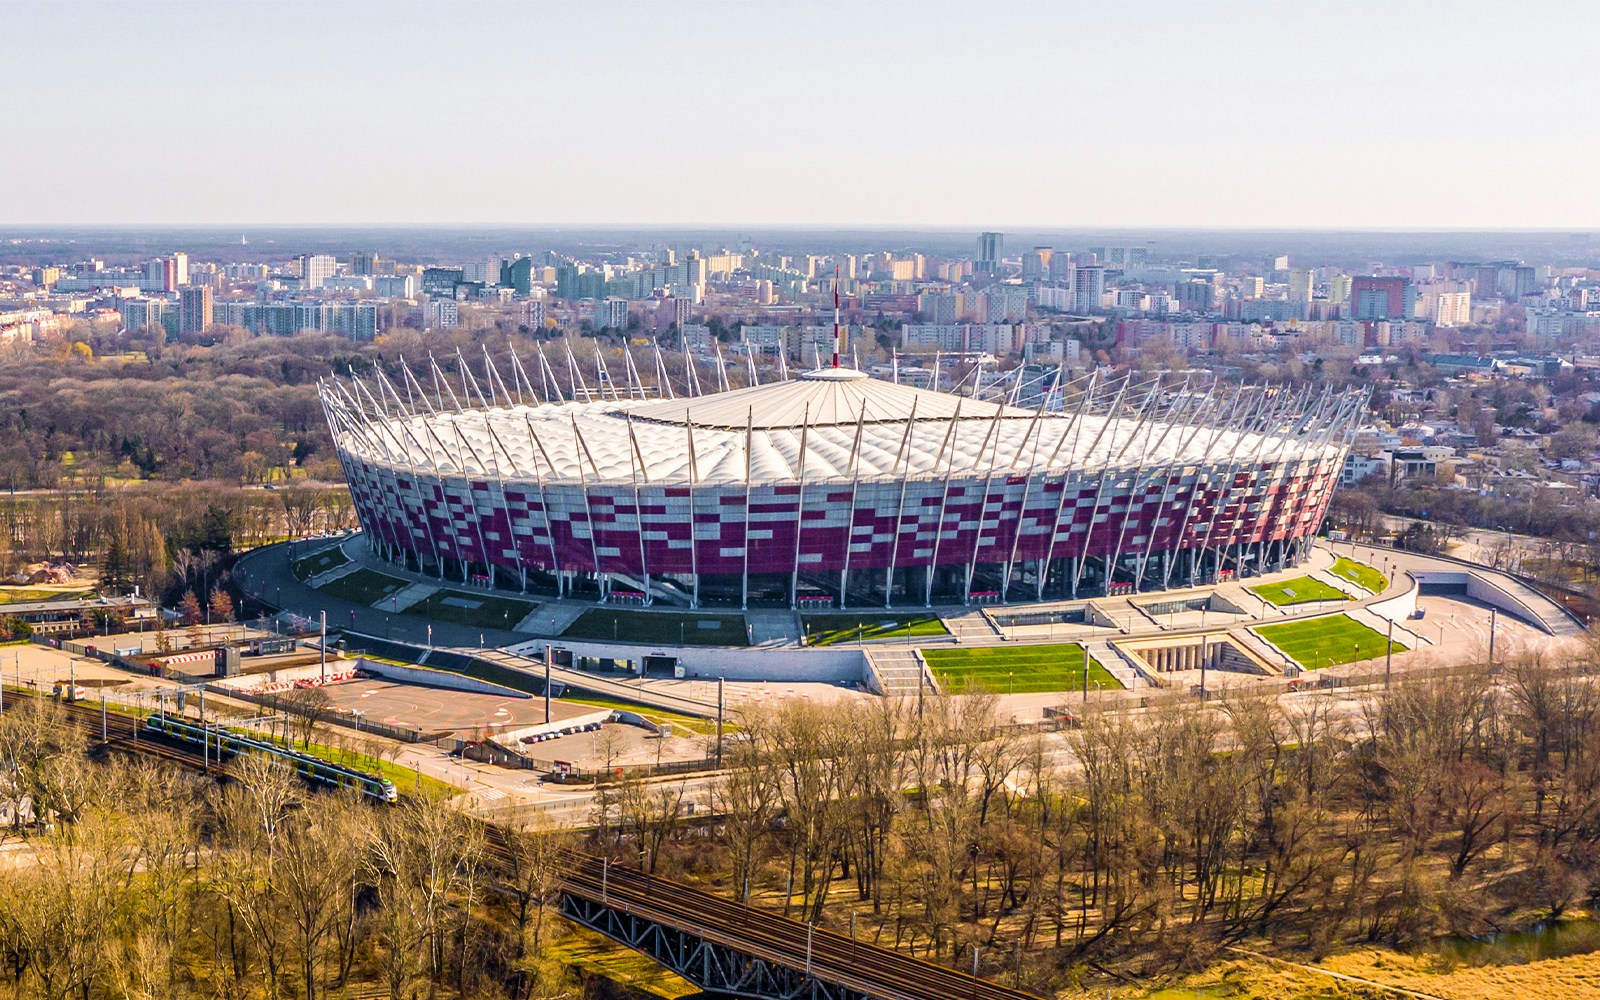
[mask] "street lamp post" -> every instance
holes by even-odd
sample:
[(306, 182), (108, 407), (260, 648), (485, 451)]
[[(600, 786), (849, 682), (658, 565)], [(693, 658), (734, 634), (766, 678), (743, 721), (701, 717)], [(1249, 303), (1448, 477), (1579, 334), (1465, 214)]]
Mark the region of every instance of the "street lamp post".
[(1384, 684), (1386, 690), (1390, 687), (1391, 679), (1393, 643), (1394, 620), (1391, 618), (1388, 623), (1386, 646), (1385, 679)]

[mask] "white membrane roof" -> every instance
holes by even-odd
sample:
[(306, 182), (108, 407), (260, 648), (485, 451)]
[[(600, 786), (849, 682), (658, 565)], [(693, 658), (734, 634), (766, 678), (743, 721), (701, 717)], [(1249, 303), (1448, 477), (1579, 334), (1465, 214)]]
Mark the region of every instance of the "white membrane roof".
[(685, 400), (621, 400), (493, 407), (448, 413), (368, 418), (364, 436), (343, 428), (335, 431), (344, 450), (424, 474), (621, 483), (753, 482), (918, 476), (971, 476), (1078, 467), (1097, 473), (1104, 468), (1242, 462), (1306, 456), (1337, 457), (1343, 448), (1342, 434), (1301, 436), (1285, 426), (1262, 432), (1221, 429), (1215, 414), (1172, 421), (1096, 415), (1047, 414), (883, 382), (840, 368), (788, 381)]
[(998, 412), (1024, 419), (1032, 418), (1032, 411), (874, 379), (860, 371), (847, 368), (826, 368), (801, 374), (791, 381), (755, 386), (692, 399), (654, 401), (633, 408), (634, 420), (681, 424), (692, 421), (698, 427), (746, 428), (747, 423), (755, 428), (768, 429), (849, 424), (951, 418), (959, 407), (962, 417), (992, 417)]

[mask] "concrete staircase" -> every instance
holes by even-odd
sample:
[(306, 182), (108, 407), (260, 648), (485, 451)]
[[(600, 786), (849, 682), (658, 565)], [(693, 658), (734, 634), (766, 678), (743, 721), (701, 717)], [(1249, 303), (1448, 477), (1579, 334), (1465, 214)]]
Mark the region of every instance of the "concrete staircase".
[(1127, 689), (1132, 690), (1136, 688), (1153, 686), (1153, 682), (1140, 671), (1136, 666), (1108, 641), (1102, 639), (1087, 641), (1084, 645), (1090, 656)]
[(886, 696), (916, 697), (921, 684), (928, 684), (930, 693), (938, 689), (933, 684), (918, 651), (914, 649), (870, 649), (866, 650), (870, 668), (877, 679), (878, 685)]
[(1277, 672), (1282, 673), (1285, 668), (1298, 666), (1275, 647), (1246, 627), (1228, 631), (1228, 635), (1231, 640), (1258, 657)]
[(745, 612), (745, 617), (754, 645), (760, 646), (775, 645), (791, 645), (799, 643), (800, 635), (797, 629), (796, 615), (790, 610), (751, 610)]
[[(1365, 608), (1351, 608), (1345, 613), (1354, 620), (1383, 635), (1388, 635), (1390, 620)], [(1428, 639), (1410, 629), (1403, 621), (1395, 620), (1393, 634), (1395, 642), (1402, 644), (1412, 650), (1419, 649), (1426, 645), (1436, 645), (1437, 641)]]
[(1004, 638), (1004, 634), (982, 610), (973, 610), (942, 617), (944, 624), (956, 641), (964, 643), (985, 643)]

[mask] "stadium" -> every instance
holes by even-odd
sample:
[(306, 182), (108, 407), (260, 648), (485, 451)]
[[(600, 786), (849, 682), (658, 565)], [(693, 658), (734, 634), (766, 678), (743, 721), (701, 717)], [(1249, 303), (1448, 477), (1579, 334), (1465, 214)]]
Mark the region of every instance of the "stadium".
[(366, 540), (386, 560), (445, 579), (579, 599), (651, 605), (828, 608), (1033, 602), (1188, 587), (1284, 568), (1303, 558), (1327, 506), (1367, 392), (1178, 384), (1173, 377), (1056, 378), (1024, 408), (1015, 389), (1001, 399), (916, 388), (844, 367), (823, 367), (778, 381), (702, 395), (675, 396), (662, 368), (656, 386), (630, 385), (559, 393), (541, 353), (541, 393), (515, 357), (509, 386), (486, 356), (482, 381), (464, 364), (448, 378), (434, 365), (429, 390), (406, 368), (398, 386), (383, 374), (323, 380), (319, 392)]

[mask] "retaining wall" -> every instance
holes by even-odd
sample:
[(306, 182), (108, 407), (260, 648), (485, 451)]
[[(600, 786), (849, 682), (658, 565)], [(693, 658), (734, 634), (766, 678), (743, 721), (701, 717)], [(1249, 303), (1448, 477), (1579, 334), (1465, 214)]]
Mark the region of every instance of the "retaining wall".
[(424, 667), (394, 664), (359, 656), (358, 663), (361, 670), (395, 681), (432, 687), (525, 699), (532, 697), (529, 693), (446, 670), (429, 669)]

